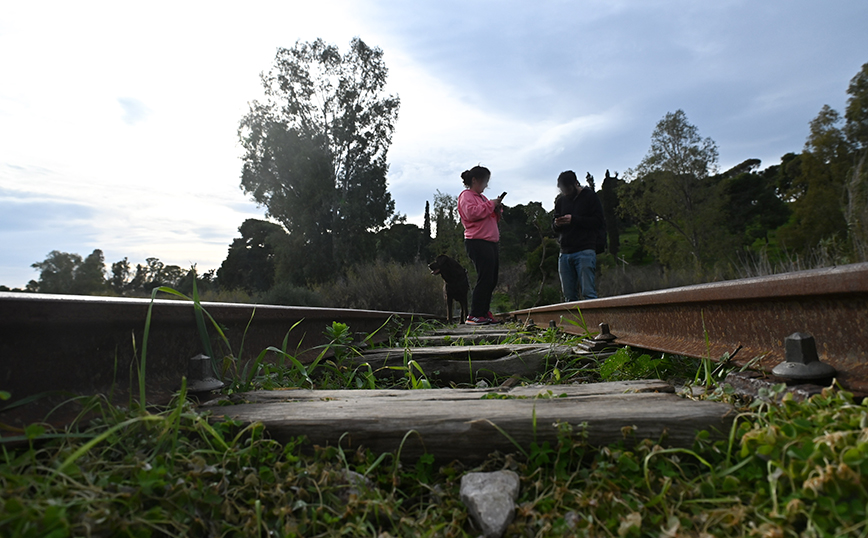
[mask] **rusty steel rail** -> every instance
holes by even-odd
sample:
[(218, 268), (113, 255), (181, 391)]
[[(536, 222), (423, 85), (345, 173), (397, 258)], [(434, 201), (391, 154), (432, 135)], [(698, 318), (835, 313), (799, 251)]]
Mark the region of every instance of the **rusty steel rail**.
[(757, 357), (756, 366), (768, 371), (784, 360), (784, 339), (795, 331), (814, 335), (820, 359), (837, 368), (837, 380), (849, 390), (868, 391), (868, 262), (837, 267), (730, 281), (539, 307), (510, 312), (518, 320), (532, 320), (538, 325), (547, 325), (553, 320), (563, 331), (582, 335), (581, 318), (592, 331), (601, 323), (607, 323), (619, 343), (640, 348), (689, 356), (718, 359), (726, 353), (736, 353), (733, 360), (742, 365)]
[[(0, 292), (0, 390), (11, 392), (15, 400), (39, 393), (62, 391), (84, 394), (108, 393), (110, 386), (121, 392), (137, 386), (136, 365), (142, 351), (144, 325), (150, 303), (149, 299), (115, 298)], [(306, 350), (327, 342), (322, 332), (334, 321), (346, 323), (354, 333), (373, 333), (394, 315), (404, 321), (412, 318), (440, 318), (432, 315), (360, 310), (221, 303), (201, 303), (222, 327), (229, 341), (232, 352), (242, 359), (239, 369), (269, 346), (280, 348), (288, 331), (297, 323), (289, 334), (288, 351)], [(186, 301), (154, 300), (148, 344), (146, 379), (150, 395), (166, 397), (179, 388), (182, 376), (187, 375), (190, 359), (203, 351), (203, 345), (195, 321), (193, 303)], [(224, 347), (213, 326), (207, 323), (214, 352)]]

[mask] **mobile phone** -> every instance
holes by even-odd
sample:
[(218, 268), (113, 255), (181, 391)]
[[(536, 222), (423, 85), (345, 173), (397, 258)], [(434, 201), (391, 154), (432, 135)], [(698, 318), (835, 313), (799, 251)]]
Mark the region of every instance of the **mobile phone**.
[(500, 199), (502, 200), (507, 194), (507, 192), (505, 191), (500, 195)]

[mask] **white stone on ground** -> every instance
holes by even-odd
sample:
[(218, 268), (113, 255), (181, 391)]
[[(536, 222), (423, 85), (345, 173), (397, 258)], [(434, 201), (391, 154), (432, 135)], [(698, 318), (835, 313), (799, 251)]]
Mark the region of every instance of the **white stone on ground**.
[(461, 480), (460, 492), (461, 498), (473, 520), (482, 531), (485, 538), (498, 538), (502, 536), (508, 526), (513, 520), (515, 512), (515, 501), (518, 496), (520, 483), (518, 475), (514, 471), (505, 470), (496, 472), (486, 472), (469, 473), (463, 476)]

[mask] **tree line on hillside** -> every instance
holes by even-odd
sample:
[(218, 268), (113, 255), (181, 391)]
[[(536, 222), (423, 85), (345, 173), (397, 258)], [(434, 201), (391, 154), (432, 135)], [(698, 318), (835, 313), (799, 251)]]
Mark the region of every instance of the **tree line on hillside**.
[[(416, 280), (401, 282), (436, 298), (437, 278), (431, 278), (423, 264), (439, 254), (451, 255), (474, 273), (465, 253), (455, 194), (437, 191), (426, 205), (421, 229), (396, 212), (386, 185), (387, 156), (400, 105), (399, 97), (384, 93), (387, 72), (382, 51), (355, 38), (346, 54), (320, 40), (278, 50), (271, 70), (261, 76), (266, 98), (251, 103), (249, 112), (241, 119), (238, 133), (244, 152), (240, 187), (266, 209), (267, 220), (249, 219), (242, 223), (220, 268), (201, 275), (151, 258), (133, 270), (126, 259), (112, 264), (110, 276), (106, 275), (100, 250), (84, 258), (74, 254), (54, 252), (33, 267), (41, 273), (27, 288), (39, 292), (138, 294), (163, 284), (189, 290), (195, 277), (200, 288), (217, 293), (238, 293), (233, 299), (293, 304), (372, 307), (375, 287), (380, 295), (396, 293), (398, 273), (413, 274)], [(803, 151), (784, 155), (779, 162), (763, 168), (758, 159), (748, 159), (726, 171), (719, 171), (717, 144), (710, 138), (702, 138), (683, 110), (667, 113), (652, 130), (650, 150), (638, 165), (620, 175), (606, 171), (599, 190), (590, 171), (584, 177), (602, 201), (609, 237), (609, 251), (598, 258), (600, 293), (613, 294), (741, 276), (740, 266), (760, 257), (770, 262), (803, 258), (820, 249), (830, 254), (829, 263), (843, 263), (868, 259), (868, 67), (866, 63), (850, 82), (844, 115), (826, 106), (812, 122)], [(557, 267), (558, 247), (551, 229), (552, 215), (537, 201), (505, 208), (501, 228), (501, 276), (493, 306), (502, 310), (560, 301)]]
[(638, 228), (642, 248), (663, 266), (706, 268), (736, 261), (747, 252), (771, 249), (774, 255), (804, 255), (820, 246), (832, 246), (840, 262), (865, 260), (868, 256), (868, 89), (868, 64), (865, 64), (849, 84), (847, 107), (843, 116), (826, 105), (810, 123), (810, 132), (802, 152), (785, 154), (779, 163), (760, 170), (760, 160), (749, 159), (721, 174), (717, 173), (717, 147), (711, 139), (702, 139), (681, 110), (666, 115), (655, 128), (649, 153), (618, 187), (620, 214)]
[[(215, 269), (200, 275), (195, 271), (195, 267), (188, 269), (175, 265), (168, 265), (154, 257), (147, 258), (144, 264), (137, 264), (133, 270), (127, 257), (111, 264), (111, 270), (107, 273), (104, 255), (102, 249), (96, 249), (84, 258), (80, 254), (63, 252), (55, 250), (50, 252), (43, 261), (34, 263), (30, 266), (39, 272), (39, 279), (32, 280), (20, 291), (59, 294), (130, 296), (147, 296), (157, 287), (166, 286), (185, 293), (192, 293), (194, 277), (200, 290), (206, 291), (216, 287)], [(0, 291), (11, 291), (7, 286), (0, 286)]]

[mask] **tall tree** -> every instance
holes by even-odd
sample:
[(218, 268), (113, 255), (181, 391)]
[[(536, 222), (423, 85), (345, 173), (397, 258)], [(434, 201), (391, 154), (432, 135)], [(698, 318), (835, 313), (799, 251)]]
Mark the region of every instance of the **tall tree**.
[(399, 108), (399, 98), (383, 92), (388, 72), (381, 49), (368, 47), (360, 38), (354, 38), (347, 53), (341, 55), (337, 47), (318, 40), (308, 43), (299, 41), (290, 49), (278, 48), (272, 69), (261, 76), (266, 98), (263, 102), (253, 101), (249, 113), (240, 121), (239, 136), (245, 152), (241, 184), (243, 190), (267, 208), (268, 215), (279, 221), (290, 234), (298, 262), (303, 264), (322, 257), (317, 271), (307, 271), (308, 277), (323, 279), (352, 260), (367, 259), (374, 250), (371, 231), (382, 227), (394, 210), (394, 203), (386, 187), (387, 155)]
[(457, 206), (457, 197), (437, 190), (434, 196), (433, 210), (436, 229), (435, 237), (429, 247), (429, 254), (432, 258), (443, 253), (465, 264), (469, 261), (464, 248), (463, 237), (463, 228), (461, 224)]
[(675, 177), (682, 176), (690, 176), (700, 181), (717, 172), (718, 150), (714, 141), (710, 138), (703, 139), (699, 134), (697, 127), (689, 123), (685, 112), (680, 109), (673, 113), (668, 113), (657, 124), (651, 136), (651, 147), (646, 155), (634, 171), (628, 171), (628, 176), (639, 177), (658, 171), (669, 172)]
[(868, 148), (863, 148), (857, 154), (857, 159), (848, 179), (847, 184), (847, 204), (845, 212), (852, 249), (858, 260), (864, 261), (868, 260)]
[(105, 276), (106, 272), (104, 254), (100, 249), (96, 249), (85, 258), (75, 272), (75, 293), (90, 295), (102, 293), (106, 290), (107, 285)]
[(852, 169), (846, 181), (847, 202), (845, 212), (852, 247), (858, 259), (868, 261), (868, 62), (851, 81), (847, 91), (849, 96), (845, 113), (846, 123), (845, 128), (847, 136), (855, 152)]
[(812, 250), (822, 241), (834, 240), (841, 246), (847, 246), (856, 259), (868, 259), (868, 63), (851, 79), (847, 92), (849, 96), (844, 116), (826, 104), (810, 123), (810, 132), (803, 150), (797, 160), (793, 159), (785, 185), (787, 196), (793, 210), (791, 220), (778, 231), (778, 237), (785, 246), (796, 251)]
[(845, 179), (852, 165), (851, 147), (842, 127), (843, 120), (837, 111), (825, 104), (816, 118), (810, 122), (810, 133), (800, 157), (798, 175), (793, 179), (790, 191), (792, 214), (788, 223), (778, 231), (778, 237), (786, 248), (796, 251), (805, 251), (814, 248), (822, 240), (837, 237), (842, 240), (847, 236), (847, 225), (842, 205), (845, 189)]
[(776, 165), (775, 174), (775, 185), (776, 195), (787, 203), (793, 202), (805, 193), (804, 188), (800, 185), (798, 180), (801, 174), (801, 154), (798, 154), (790, 152), (782, 156), (780, 165)]
[(426, 252), (429, 245), (432, 239), (431, 234), (432, 230), (431, 228), (430, 205), (429, 201), (426, 200), (425, 204), (424, 217), (422, 242), (421, 246), (422, 252)]
[(30, 266), (40, 272), (35, 291), (43, 293), (52, 293), (67, 294), (74, 293), (75, 285), (74, 286), (75, 272), (82, 262), (81, 256), (74, 253), (67, 253), (54, 250), (49, 253), (44, 261), (34, 263)]
[(279, 237), (286, 234), (281, 226), (267, 221), (256, 219), (246, 219), (238, 229), (242, 237), (234, 239), (230, 247), (226, 258), (217, 272), (217, 276), (220, 288), (229, 290), (242, 289), (250, 293), (261, 293), (269, 290), (274, 283), (275, 271), (275, 244), (279, 242)]
[(868, 63), (866, 63), (850, 82), (847, 92), (849, 96), (845, 113), (847, 137), (857, 149), (868, 149)]
[(658, 122), (651, 136), (651, 148), (635, 170), (628, 170), (626, 175), (634, 179), (625, 187), (621, 202), (622, 210), (638, 222), (643, 234), (643, 242), (651, 248), (658, 260), (668, 265), (681, 265), (692, 259), (694, 264), (700, 265), (711, 260), (721, 248), (720, 226), (721, 213), (715, 197), (718, 151), (713, 139), (700, 137), (697, 127), (689, 123), (684, 112), (678, 109), (675, 113), (668, 113)]
[(777, 178), (781, 168), (778, 164), (759, 172), (754, 171), (760, 164), (760, 159), (749, 159), (734, 167), (721, 175), (718, 196), (724, 215), (722, 223), (727, 231), (744, 247), (750, 246), (758, 239), (768, 242), (769, 234), (788, 220), (790, 210), (786, 203), (779, 197), (776, 191)]
[(176, 284), (176, 290), (189, 296), (193, 295), (193, 285), (195, 281), (197, 292), (200, 294), (212, 290), (216, 285), (216, 269), (211, 269), (200, 275), (194, 263), (190, 270), (186, 271)]
[(130, 291), (137, 292), (144, 292), (150, 294), (154, 288), (164, 286), (177, 288), (180, 281), (186, 275), (187, 271), (176, 265), (167, 265), (156, 257), (148, 257), (145, 265), (137, 264), (135, 273), (132, 279), (126, 286)]
[(610, 252), (616, 260), (620, 249), (620, 228), (621, 224), (617, 213), (619, 202), (617, 191), (619, 184), (624, 182), (618, 179), (617, 171), (614, 176), (610, 176), (609, 170), (606, 170), (605, 176), (602, 185), (600, 198), (604, 213), (608, 238), (608, 248)]
[(111, 267), (112, 276), (109, 279), (108, 284), (115, 293), (119, 294), (123, 294), (127, 289), (131, 274), (131, 267), (127, 257), (124, 257), (124, 259), (113, 263)]
[(33, 282), (33, 286), (28, 285), (28, 289), (44, 293), (71, 294), (94, 294), (103, 292), (106, 286), (104, 257), (101, 250), (96, 249), (84, 259), (78, 254), (56, 251), (51, 251), (44, 261), (35, 263), (30, 266), (41, 272), (38, 281)]
[(396, 222), (376, 233), (378, 257), (386, 261), (390, 260), (403, 264), (408, 264), (418, 260), (422, 251), (421, 247), (424, 236), (422, 230), (416, 225), (403, 222)]
[[(542, 241), (539, 230), (528, 216), (534, 211), (530, 206), (538, 202), (532, 202), (527, 205), (520, 204), (513, 206), (504, 206), (499, 227), (500, 231), (499, 252), (501, 266), (517, 263), (526, 264), (528, 254), (539, 248)], [(552, 235), (550, 223), (548, 223), (545, 232), (548, 237)]]

